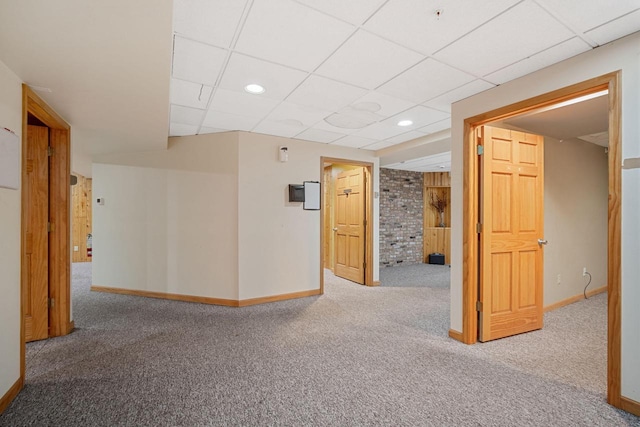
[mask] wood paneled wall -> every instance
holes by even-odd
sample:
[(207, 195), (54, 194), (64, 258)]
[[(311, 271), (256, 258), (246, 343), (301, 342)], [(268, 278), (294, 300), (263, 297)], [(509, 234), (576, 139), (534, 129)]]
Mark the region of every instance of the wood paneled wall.
[[(73, 248), (72, 257), (72, 262), (89, 262), (93, 259), (87, 253), (87, 236), (92, 233), (92, 179), (77, 174), (78, 179), (77, 184), (72, 187), (72, 226), (73, 230), (72, 241)], [(78, 250), (74, 250), (77, 246)]]
[[(423, 256), (425, 264), (429, 262), (429, 254), (434, 253), (441, 253), (445, 255), (445, 264), (450, 264), (450, 244), (451, 208), (450, 183), (451, 181), (449, 172), (426, 172), (424, 176), (423, 198), (424, 202), (423, 223)], [(444, 212), (444, 219), (445, 227), (440, 227), (440, 216), (436, 210), (430, 205), (431, 194), (436, 194), (447, 201), (447, 205)]]

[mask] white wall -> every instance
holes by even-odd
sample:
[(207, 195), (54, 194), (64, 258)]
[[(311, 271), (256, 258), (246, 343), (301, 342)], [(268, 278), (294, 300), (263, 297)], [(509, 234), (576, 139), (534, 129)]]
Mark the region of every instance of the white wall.
[[(238, 167), (237, 134), (220, 134), (170, 139), (168, 150), (121, 155), (105, 155), (97, 157), (93, 167), (93, 285), (228, 299), (238, 299), (237, 284), (237, 175)], [(95, 200), (100, 197), (105, 199), (105, 205), (97, 205)]]
[[(593, 276), (588, 291), (606, 286), (607, 276), (608, 178), (608, 160), (603, 147), (576, 139), (560, 141), (546, 137), (545, 142), (544, 169), (544, 235), (549, 243), (544, 249), (544, 306), (549, 305), (583, 293), (584, 288), (588, 282), (588, 277), (582, 277), (583, 266)], [(557, 283), (557, 275), (561, 275), (561, 283)]]
[[(320, 277), (320, 211), (304, 211), (300, 203), (288, 203), (288, 184), (321, 179), (320, 156), (374, 162), (374, 191), (378, 191), (378, 166), (372, 152), (297, 140), (240, 132), (171, 139), (169, 150), (134, 154), (96, 156), (93, 168), (93, 285), (240, 300), (318, 289)], [(374, 203), (374, 281), (378, 273), (378, 199)], [(281, 163), (278, 159), (278, 148), (282, 145), (289, 146), (289, 162)], [(97, 197), (105, 198), (104, 207), (94, 204)]]
[[(479, 94), (453, 104), (452, 109), (452, 260), (451, 283), (451, 329), (462, 331), (462, 231), (463, 123), (466, 118), (614, 71), (622, 70), (622, 159), (640, 157), (640, 61), (640, 34), (635, 34)], [(622, 342), (622, 395), (640, 402), (640, 366), (637, 362), (640, 351), (640, 311), (636, 310), (640, 303), (640, 261), (640, 220), (640, 171), (636, 169), (622, 172)]]
[[(322, 156), (370, 162), (374, 164), (374, 191), (379, 192), (379, 176), (378, 160), (371, 151), (354, 149), (319, 143), (241, 132), (240, 136), (239, 205), (239, 243), (240, 299), (246, 299), (316, 289), (320, 286), (320, 211), (304, 211), (300, 203), (288, 203), (287, 184), (300, 184), (305, 180), (322, 181), (320, 157)], [(374, 280), (378, 280), (378, 237), (379, 199), (374, 199), (373, 225), (374, 235)], [(281, 144), (289, 147), (289, 161), (285, 163), (278, 162), (278, 148)]]
[[(0, 295), (0, 362), (0, 397), (4, 396), (11, 386), (19, 379), (20, 373), (20, 234), (21, 196), (20, 190), (0, 189)], [(0, 61), (0, 127), (6, 127), (21, 136), (22, 115), (21, 80)]]

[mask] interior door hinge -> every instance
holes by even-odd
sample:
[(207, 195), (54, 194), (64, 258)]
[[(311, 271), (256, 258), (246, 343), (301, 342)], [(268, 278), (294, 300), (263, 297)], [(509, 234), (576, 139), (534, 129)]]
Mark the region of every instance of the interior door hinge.
[(367, 221), (365, 218), (363, 221), (363, 225), (366, 226), (367, 225)]
[(54, 155), (54, 148), (50, 146), (48, 146), (47, 149), (47, 155), (50, 157)]
[(482, 312), (483, 306), (483, 305), (481, 301), (477, 301), (476, 304), (476, 311), (481, 312)]
[(55, 229), (55, 225), (50, 222), (48, 222), (47, 225), (47, 232), (49, 232), (49, 233), (54, 231)]
[(55, 307), (55, 299), (53, 298), (48, 298), (48, 307), (51, 308)]
[(478, 234), (482, 232), (482, 225), (481, 223), (477, 223), (476, 226), (476, 233), (478, 233)]
[(478, 145), (477, 148), (477, 155), (479, 155), (479, 156), (484, 154), (484, 147), (482, 145)]
[(366, 269), (366, 262), (364, 262), (363, 265), (363, 269), (367, 270)]

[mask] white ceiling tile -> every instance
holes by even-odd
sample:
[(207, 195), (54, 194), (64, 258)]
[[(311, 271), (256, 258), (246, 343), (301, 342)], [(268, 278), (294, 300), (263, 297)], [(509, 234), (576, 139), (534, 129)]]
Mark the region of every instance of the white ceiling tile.
[(361, 149), (373, 150), (377, 150), (389, 147), (398, 144), (387, 140), (383, 141), (379, 141), (369, 145), (360, 148), (363, 148)]
[(591, 38), (601, 45), (617, 39), (640, 30), (640, 10), (638, 10), (616, 20), (596, 28), (586, 33)]
[(229, 130), (238, 130), (249, 131), (258, 124), (261, 118), (250, 117), (210, 110), (209, 109), (202, 124), (205, 127)]
[(220, 0), (175, 0), (173, 20), (175, 33), (197, 40), (209, 43), (226, 48), (229, 47), (245, 7), (246, 0), (236, 0), (232, 1)]
[(272, 121), (268, 120), (264, 120), (253, 128), (252, 132), (261, 133), (270, 135), (274, 135), (284, 137), (292, 137), (302, 132), (305, 128), (301, 123)]
[(451, 164), (451, 152), (447, 152), (409, 160), (383, 166), (385, 168), (413, 171), (424, 172), (449, 171)]
[(357, 99), (363, 96), (367, 91), (363, 89), (315, 75), (310, 75), (287, 99), (287, 101), (304, 106), (308, 106), (331, 111), (336, 111), (348, 105)]
[(636, 0), (618, 0), (612, 1), (590, 0), (538, 0), (541, 4), (571, 26), (582, 32), (586, 32), (594, 28), (631, 12), (640, 8), (640, 1)]
[(425, 58), (423, 56), (365, 31), (359, 30), (332, 55), (316, 70), (317, 74), (362, 87), (373, 89)]
[(422, 104), (428, 107), (451, 113), (451, 105), (455, 102), (489, 89), (495, 86), (494, 85), (485, 81), (478, 79), (430, 100)]
[(447, 117), (447, 119), (433, 123), (431, 124), (417, 129), (417, 131), (426, 134), (430, 134), (451, 128), (451, 119)]
[(289, 0), (255, 0), (236, 45), (236, 50), (257, 57), (307, 71), (311, 71), (315, 68), (341, 44), (354, 30), (353, 26), (302, 5)]
[(247, 84), (259, 84), (265, 88), (265, 92), (261, 96), (274, 99), (282, 100), (306, 78), (308, 74), (304, 72), (280, 65), (253, 58), (243, 55), (237, 53), (233, 53), (220, 81), (219, 87), (226, 89), (237, 91), (242, 91)]
[(169, 136), (182, 136), (195, 135), (198, 129), (198, 125), (191, 125), (179, 123), (170, 123)]
[[(417, 0), (390, 0), (365, 24), (365, 28), (403, 45), (409, 47), (425, 54), (431, 54), (449, 44), (494, 16), (515, 4), (520, 0), (485, 0), (481, 1), (473, 0), (451, 1)], [(440, 17), (436, 16), (437, 9), (443, 10)]]
[(542, 51), (571, 38), (573, 33), (536, 4), (528, 1), (524, 1), (513, 8), (453, 43), (436, 54), (436, 58), (461, 69), (483, 76)]
[(385, 0), (303, 0), (298, 0), (299, 3), (305, 4), (311, 7), (324, 12), (337, 18), (344, 20), (353, 24), (358, 25), (365, 21)]
[(174, 105), (171, 105), (170, 118), (170, 123), (177, 123), (198, 126), (201, 124), (205, 111), (201, 109), (197, 109), (193, 108)]
[(219, 111), (244, 116), (261, 118), (268, 114), (278, 103), (279, 101), (267, 98), (260, 95), (249, 94), (243, 91), (234, 91), (223, 89), (218, 89), (214, 94), (213, 99), (209, 108), (210, 111)]
[(356, 133), (359, 129), (348, 128), (335, 126), (323, 119), (314, 124), (313, 128), (321, 130), (340, 134), (345, 135)]
[(398, 126), (394, 124), (386, 123), (376, 123), (352, 134), (358, 136), (368, 138), (376, 140), (384, 140), (408, 131), (409, 129)]
[[(395, 126), (399, 128), (404, 132), (415, 129), (449, 118), (450, 114), (437, 110), (419, 105), (401, 113), (396, 114), (396, 115), (384, 120), (382, 123)], [(397, 123), (402, 120), (411, 120), (414, 124), (404, 127), (397, 126)]]
[(173, 104), (196, 108), (204, 109), (206, 108), (213, 89), (213, 87), (172, 78), (171, 81), (171, 103)]
[(378, 88), (377, 91), (398, 98), (409, 100), (416, 103), (420, 103), (474, 80), (473, 76), (429, 58), (406, 71), (387, 83)]
[(217, 133), (228, 132), (228, 130), (224, 129), (214, 128), (203, 126), (202, 126), (199, 131), (198, 134), (208, 134)]
[(324, 130), (311, 128), (302, 132), (295, 137), (296, 139), (300, 139), (317, 142), (328, 143), (332, 142), (344, 136), (344, 134), (326, 131)]
[(351, 104), (352, 108), (369, 111), (373, 112), (385, 118), (410, 108), (415, 104), (412, 102), (390, 96), (384, 94), (376, 91), (371, 91), (361, 98)]
[(393, 144), (397, 144), (425, 136), (425, 134), (418, 131), (413, 130), (408, 132), (384, 140)]
[(297, 121), (306, 126), (310, 126), (330, 115), (332, 113), (326, 110), (322, 110), (311, 107), (302, 106), (285, 101), (278, 105), (267, 117), (268, 120), (275, 121)]
[(576, 37), (569, 40), (537, 54), (488, 75), (484, 78), (496, 84), (501, 84), (514, 79), (538, 70), (591, 49), (589, 45), (579, 38)]
[(172, 74), (175, 78), (208, 85), (213, 86), (224, 64), (227, 53), (224, 49), (217, 48), (209, 45), (182, 38), (176, 36), (174, 41), (173, 68)]
[(335, 145), (354, 148), (360, 148), (365, 146), (370, 145), (376, 142), (376, 140), (352, 135), (348, 135), (331, 143), (331, 145)]

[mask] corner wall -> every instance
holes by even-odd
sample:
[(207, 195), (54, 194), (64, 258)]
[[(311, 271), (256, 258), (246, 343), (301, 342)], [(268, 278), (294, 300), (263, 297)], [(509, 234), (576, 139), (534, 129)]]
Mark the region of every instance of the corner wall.
[[(237, 135), (232, 133), (170, 139), (168, 150), (120, 155), (98, 156), (93, 166), (93, 284), (99, 286), (226, 299), (238, 299), (237, 284), (238, 271), (237, 244), (238, 227), (237, 216), (238, 191), (237, 182), (238, 166)], [(104, 198), (104, 205), (96, 205), (96, 198)]]
[[(545, 137), (544, 174), (544, 218), (545, 238), (549, 242), (544, 251), (544, 307), (577, 295), (581, 295), (588, 281), (588, 277), (582, 277), (582, 271), (585, 266), (592, 277), (588, 290), (600, 288), (607, 285), (607, 245), (608, 209), (608, 160), (603, 147), (576, 139), (565, 140), (561, 142), (552, 138)], [(559, 285), (557, 280), (559, 274), (561, 278)]]
[[(21, 222), (21, 190), (0, 189), (0, 246), (0, 295), (0, 363), (0, 398), (5, 395), (20, 377), (20, 350), (21, 346), (20, 337), (20, 258), (21, 244), (20, 240)], [(22, 97), (21, 80), (0, 61), (0, 127), (5, 127), (10, 129), (18, 135), (22, 135)]]
[[(622, 159), (640, 157), (640, 127), (637, 119), (640, 115), (640, 33), (629, 36), (458, 102), (452, 105), (452, 233), (451, 306), (451, 329), (462, 331), (462, 234), (463, 148), (464, 119), (615, 71), (622, 70), (621, 89), (622, 109)], [(621, 227), (622, 245), (622, 367), (622, 396), (640, 402), (640, 366), (637, 362), (640, 351), (640, 312), (636, 309), (640, 304), (640, 264), (638, 260), (640, 252), (640, 223), (637, 219), (640, 215), (640, 169), (622, 169), (622, 223)]]

